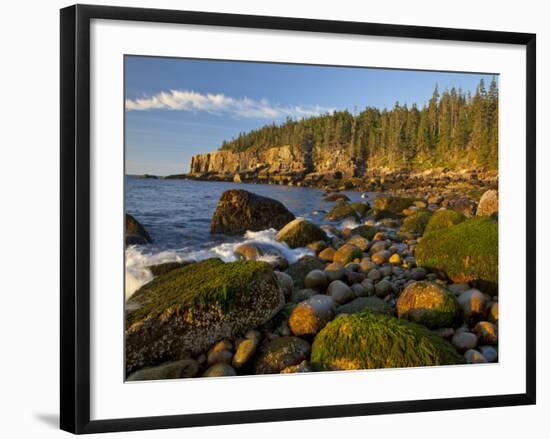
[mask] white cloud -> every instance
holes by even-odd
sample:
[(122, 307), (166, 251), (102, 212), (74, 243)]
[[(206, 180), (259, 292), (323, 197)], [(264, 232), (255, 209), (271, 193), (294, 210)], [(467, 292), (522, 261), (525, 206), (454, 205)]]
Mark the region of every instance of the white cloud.
[(333, 109), (319, 106), (309, 106), (281, 105), (273, 104), (265, 99), (257, 100), (246, 98), (234, 98), (221, 94), (204, 94), (187, 90), (171, 90), (167, 92), (163, 91), (156, 95), (139, 99), (126, 99), (125, 106), (127, 111), (143, 111), (155, 109), (161, 109), (177, 111), (190, 111), (195, 112), (202, 111), (214, 114), (230, 114), (237, 117), (265, 119), (279, 119), (287, 117), (298, 118), (313, 116), (333, 111)]

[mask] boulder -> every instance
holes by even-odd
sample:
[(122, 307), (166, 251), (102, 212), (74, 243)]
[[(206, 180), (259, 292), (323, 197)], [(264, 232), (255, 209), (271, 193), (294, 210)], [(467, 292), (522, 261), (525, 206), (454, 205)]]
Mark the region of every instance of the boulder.
[(350, 314), (343, 314), (337, 317), (324, 328), (315, 338), (312, 346), (311, 357), (311, 363), (314, 370), (352, 370), (382, 368), (413, 367), (455, 364), (461, 364), (463, 360), (451, 344), (424, 327), (405, 320), (400, 320), (384, 314), (369, 312)]
[(270, 320), (285, 304), (284, 294), (269, 263), (257, 261), (241, 261), (225, 263), (218, 259), (210, 259), (178, 269), (156, 278), (136, 291), (127, 303), (129, 310), (126, 317), (126, 367), (128, 373), (140, 368), (178, 359), (188, 354), (198, 354), (205, 351), (216, 341), (225, 338), (232, 338), (248, 329), (258, 326)]
[(193, 263), (193, 261), (185, 261), (179, 262), (175, 261), (173, 262), (168, 262), (152, 265), (147, 267), (151, 272), (155, 276), (159, 276), (165, 274), (169, 272), (183, 267), (189, 265)]
[(300, 338), (291, 336), (287, 337), (279, 337), (265, 343), (260, 347), (258, 355), (255, 362), (254, 370), (256, 374), (274, 374), (279, 373), (284, 369), (288, 367), (297, 365), (308, 358), (310, 351), (310, 346), (308, 342)]
[(286, 243), (290, 248), (305, 247), (309, 244), (318, 241), (324, 241), (328, 239), (326, 233), (316, 225), (302, 218), (298, 218), (286, 224), (277, 234), (276, 239), (277, 241)]
[(284, 272), (289, 275), (290, 275), (294, 282), (295, 287), (300, 288), (304, 288), (304, 281), (307, 274), (311, 271), (317, 269), (324, 269), (324, 264), (316, 257), (307, 255), (303, 257), (296, 262), (290, 265), (288, 269)]
[(211, 222), (211, 233), (230, 234), (242, 234), (248, 231), (258, 231), (271, 228), (280, 229), (295, 218), (281, 202), (243, 190), (232, 189), (224, 192), (219, 201)]
[(466, 217), (461, 213), (457, 212), (453, 210), (446, 209), (444, 210), (439, 210), (433, 213), (433, 214), (429, 219), (424, 231), (425, 234), (436, 231), (446, 229), (465, 221)]
[(396, 307), (398, 317), (422, 324), (432, 329), (450, 326), (455, 322), (459, 314), (460, 308), (456, 298), (448, 289), (437, 283), (429, 281), (419, 281), (411, 283), (406, 287), (398, 298)]
[(478, 204), (476, 212), (476, 216), (491, 216), (498, 213), (498, 192), (495, 190), (487, 190), (482, 196)]
[(196, 360), (190, 358), (181, 360), (165, 363), (155, 367), (151, 367), (138, 370), (132, 373), (127, 377), (127, 381), (163, 380), (166, 379), (189, 378), (194, 377), (199, 373), (199, 366)]
[(354, 219), (358, 221), (359, 220), (359, 216), (356, 211), (351, 205), (347, 204), (340, 204), (335, 206), (332, 210), (325, 215), (325, 219), (333, 221), (338, 221), (343, 220), (349, 218)]
[(126, 213), (125, 241), (126, 245), (147, 244), (153, 242), (149, 234), (141, 224), (130, 214)]
[(415, 255), (417, 264), (426, 267), (445, 272), (448, 277), (455, 283), (469, 282), (487, 292), (496, 293), (498, 282), (498, 224), (488, 218), (478, 218), (468, 220), (452, 227), (427, 234), (418, 242)]
[(350, 201), (349, 196), (348, 198), (345, 194), (339, 193), (330, 193), (332, 194), (328, 194), (323, 197), (323, 201), (332, 202), (342, 200), (346, 201)]
[(426, 210), (419, 210), (404, 218), (400, 231), (407, 233), (412, 233), (420, 235), (423, 234), (426, 227), (432, 215), (432, 213)]
[(315, 295), (309, 299), (296, 305), (291, 314), (288, 322), (290, 330), (294, 335), (298, 336), (315, 335), (335, 316), (336, 305), (334, 301), (330, 296), (324, 295)]
[(362, 259), (363, 253), (360, 248), (355, 245), (350, 243), (346, 243), (336, 251), (333, 257), (333, 261), (340, 263), (344, 265), (357, 259)]

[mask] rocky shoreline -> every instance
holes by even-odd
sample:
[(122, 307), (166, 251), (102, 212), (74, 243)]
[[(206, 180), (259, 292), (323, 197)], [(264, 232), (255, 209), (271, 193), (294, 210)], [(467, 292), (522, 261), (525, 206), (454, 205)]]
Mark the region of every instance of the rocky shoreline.
[[(265, 243), (249, 243), (235, 248), (239, 261), (225, 263), (215, 258), (197, 262), (175, 262), (149, 267), (155, 277), (126, 300), (126, 379), (139, 380), (368, 369), (373, 368), (426, 366), (498, 362), (498, 198), (496, 173), (438, 171), (419, 173), (396, 171), (353, 177), (333, 175), (329, 178), (302, 177), (294, 183), (322, 187), (334, 207), (324, 215), (329, 224), (319, 226), (292, 214), (280, 202), (242, 190), (230, 190), (222, 195), (212, 220), (211, 233), (230, 235), (273, 227), (278, 231), (275, 239), (291, 248), (308, 248), (310, 254), (291, 264)], [(135, 218), (127, 215), (127, 245), (151, 242), (151, 238)], [(351, 203), (339, 189), (373, 192), (382, 189), (384, 194), (369, 202)], [(191, 179), (219, 179), (220, 175), (192, 175)], [(237, 174), (243, 182), (249, 177)]]

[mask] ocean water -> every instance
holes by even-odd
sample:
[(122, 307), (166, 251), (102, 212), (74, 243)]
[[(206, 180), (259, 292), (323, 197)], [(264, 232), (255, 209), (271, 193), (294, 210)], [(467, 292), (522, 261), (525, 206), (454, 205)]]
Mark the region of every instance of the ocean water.
[[(332, 223), (323, 219), (325, 214), (334, 206), (334, 202), (322, 201), (323, 193), (320, 189), (285, 186), (220, 182), (208, 182), (185, 180), (143, 179), (127, 175), (125, 191), (125, 210), (136, 218), (148, 231), (154, 242), (148, 245), (131, 246), (126, 248), (126, 298), (153, 277), (147, 266), (164, 262), (205, 259), (216, 256), (227, 262), (236, 260), (233, 249), (244, 242), (259, 242), (270, 246), (292, 263), (310, 251), (306, 249), (291, 249), (275, 240), (276, 231), (272, 229), (256, 232), (247, 231), (243, 236), (210, 235), (210, 222), (218, 201), (224, 191), (231, 189), (242, 189), (280, 201), (297, 217), (303, 217), (318, 224)], [(359, 192), (346, 191), (345, 194), (353, 201), (364, 201)]]

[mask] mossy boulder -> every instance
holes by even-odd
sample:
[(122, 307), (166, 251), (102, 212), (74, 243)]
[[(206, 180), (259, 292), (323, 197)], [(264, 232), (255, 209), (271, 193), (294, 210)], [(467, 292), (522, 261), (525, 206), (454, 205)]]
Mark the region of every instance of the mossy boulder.
[(382, 314), (368, 312), (349, 314), (343, 314), (337, 317), (320, 331), (315, 338), (312, 346), (311, 361), (313, 368), (320, 371), (335, 370), (353, 370), (383, 368), (412, 367), (458, 364), (463, 362), (463, 358), (459, 355), (451, 344), (425, 327), (411, 322)]
[(402, 292), (397, 301), (397, 314), (399, 318), (403, 318), (423, 325), (431, 329), (433, 329), (452, 326), (456, 321), (461, 309), (459, 304), (454, 294), (443, 286), (437, 283), (429, 281), (420, 281), (409, 284)]
[(277, 241), (286, 243), (290, 248), (305, 247), (309, 244), (318, 241), (326, 241), (328, 238), (325, 232), (316, 225), (302, 218), (298, 218), (286, 224), (277, 234), (276, 239)]
[(127, 302), (126, 329), (126, 368), (128, 373), (140, 368), (159, 364), (163, 362), (179, 360), (189, 354), (195, 355), (205, 351), (218, 340), (237, 336), (270, 320), (285, 304), (284, 294), (269, 264), (259, 261), (241, 261), (225, 263), (218, 259), (209, 259), (161, 275), (139, 289)]
[(419, 210), (404, 218), (400, 231), (407, 233), (423, 234), (432, 214), (430, 211), (424, 210)]
[(280, 229), (295, 218), (293, 214), (279, 201), (243, 190), (232, 189), (224, 192), (219, 200), (214, 214), (211, 221), (211, 233), (228, 234), (242, 234), (248, 231), (258, 231), (271, 228)]
[(333, 221), (338, 221), (343, 220), (349, 218), (354, 219), (358, 221), (360, 218), (356, 210), (349, 204), (341, 203), (336, 206), (330, 211), (326, 214), (325, 219)]
[(377, 211), (386, 211), (390, 212), (394, 214), (401, 214), (403, 210), (409, 207), (414, 204), (415, 198), (392, 196), (388, 197), (380, 197), (375, 199), (373, 204), (373, 208)]
[(418, 243), (415, 256), (417, 265), (434, 269), (444, 272), (455, 283), (463, 283), (470, 282), (484, 291), (492, 293), (496, 292), (498, 281), (498, 224), (489, 218), (483, 217), (468, 220), (447, 229), (426, 233)]
[(307, 255), (303, 257), (296, 262), (290, 265), (288, 269), (284, 272), (290, 275), (294, 282), (295, 287), (300, 288), (304, 288), (304, 282), (305, 278), (310, 271), (316, 270), (320, 269), (320, 270), (324, 269), (324, 263), (320, 261), (317, 257)]
[(193, 263), (193, 261), (181, 261), (183, 262), (176, 261), (171, 262), (167, 262), (153, 265), (147, 267), (151, 272), (155, 276), (159, 276), (165, 274), (182, 267), (189, 265)]
[(356, 259), (362, 259), (363, 253), (360, 248), (355, 245), (351, 243), (346, 243), (338, 249), (335, 253), (333, 257), (333, 262), (338, 262), (344, 265)]
[(147, 231), (139, 221), (134, 217), (126, 212), (125, 240), (125, 245), (144, 244), (152, 243), (152, 239)]
[(436, 211), (430, 218), (425, 228), (424, 233), (428, 233), (440, 230), (447, 229), (453, 226), (461, 223), (465, 221), (466, 217), (461, 213), (454, 210), (448, 209)]

